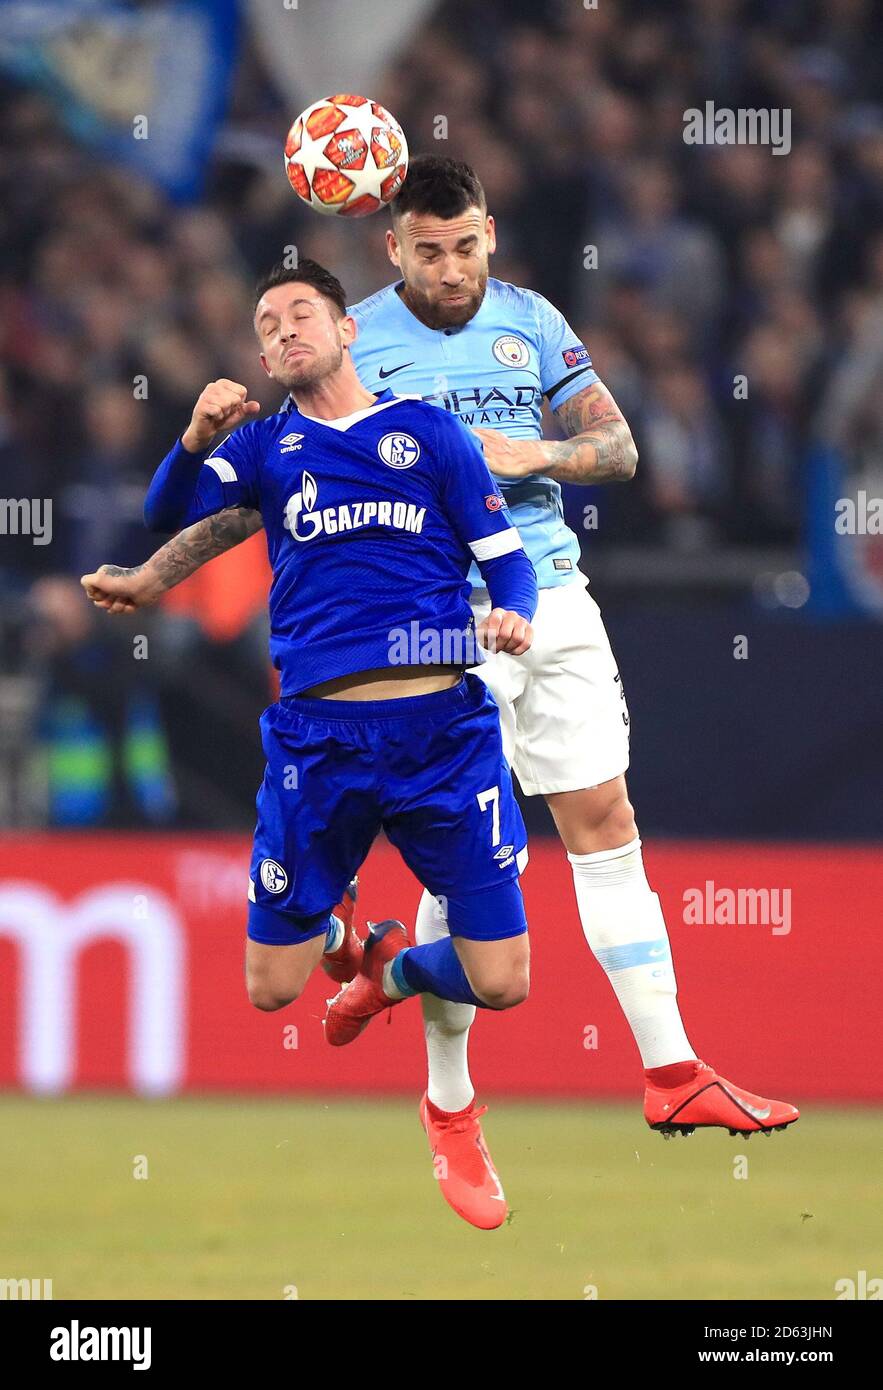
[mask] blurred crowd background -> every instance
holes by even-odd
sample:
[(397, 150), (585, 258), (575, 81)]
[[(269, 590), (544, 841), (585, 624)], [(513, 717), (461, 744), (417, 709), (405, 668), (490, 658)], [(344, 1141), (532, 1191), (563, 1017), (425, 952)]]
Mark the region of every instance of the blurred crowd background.
[[(570, 318), (630, 422), (641, 452), (637, 479), (616, 489), (567, 489), (566, 504), (616, 645), (617, 613), (651, 596), (676, 604), (781, 607), (791, 622), (806, 621), (822, 597), (855, 623), (863, 606), (834, 581), (835, 553), (813, 539), (813, 509), (833, 484), (818, 459), (836, 459), (835, 478), (880, 494), (883, 468), (883, 9), (869, 0), (600, 2), (594, 11), (573, 0), (442, 0), (389, 59), (373, 93), (401, 120), (413, 151), (439, 151), (474, 163), (499, 229), (492, 274), (542, 291)], [(244, 15), (229, 98), (197, 200), (183, 201), (72, 133), (52, 93), (18, 74), (0, 79), (0, 467), (5, 498), (53, 498), (53, 543), (42, 547), (25, 536), (0, 536), (1, 820), (11, 823), (249, 826), (261, 763), (255, 716), (272, 695), (263, 611), (267, 580), (260, 538), (227, 565), (212, 566), (137, 621), (90, 612), (76, 579), (102, 562), (136, 564), (156, 547), (140, 523), (144, 487), (207, 381), (221, 375), (241, 380), (268, 410), (278, 399), (258, 366), (251, 326), (251, 284), (291, 244), (335, 269), (353, 301), (395, 278), (384, 249), (385, 213), (357, 224), (318, 217), (299, 206), (282, 172), (282, 140), (299, 107), (320, 95), (307, 82), (293, 105), (270, 75)], [(789, 108), (792, 148), (785, 157), (762, 145), (690, 146), (683, 142), (684, 112), (712, 100), (717, 108)], [(147, 637), (147, 659), (133, 657), (133, 634)], [(597, 529), (582, 526), (588, 503), (598, 507)]]

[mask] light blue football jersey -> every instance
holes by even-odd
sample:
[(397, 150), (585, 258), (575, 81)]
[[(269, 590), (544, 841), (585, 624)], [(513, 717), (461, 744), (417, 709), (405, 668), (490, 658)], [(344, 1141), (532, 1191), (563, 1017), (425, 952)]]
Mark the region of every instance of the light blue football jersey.
[[(598, 380), (587, 349), (559, 311), (539, 294), (489, 277), (483, 302), (474, 317), (461, 328), (430, 329), (411, 313), (397, 292), (402, 282), (388, 286), (349, 309), (360, 329), (351, 351), (358, 376), (367, 389), (379, 392), (391, 387), (399, 395), (418, 395), (458, 416), (466, 425), (500, 430), (516, 438), (541, 439), (541, 413), (544, 394), (555, 409), (575, 393)], [(580, 553), (578, 538), (565, 522), (560, 485), (552, 478), (536, 476), (512, 482), (498, 480), (542, 589), (573, 580)], [(475, 565), (469, 573), (474, 586), (483, 582)]]

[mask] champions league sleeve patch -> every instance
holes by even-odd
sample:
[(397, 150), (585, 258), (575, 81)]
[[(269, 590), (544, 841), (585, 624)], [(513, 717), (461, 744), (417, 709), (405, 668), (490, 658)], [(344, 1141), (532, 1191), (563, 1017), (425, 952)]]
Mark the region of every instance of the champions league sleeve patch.
[(568, 367), (573, 368), (583, 364), (590, 364), (590, 356), (587, 348), (581, 344), (562, 351), (562, 356), (565, 363)]

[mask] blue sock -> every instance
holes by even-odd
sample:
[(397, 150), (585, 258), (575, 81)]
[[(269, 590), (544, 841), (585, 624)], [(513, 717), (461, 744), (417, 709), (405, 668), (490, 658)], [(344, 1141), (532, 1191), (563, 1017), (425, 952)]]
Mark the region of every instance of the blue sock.
[(426, 992), (453, 1002), (472, 1004), (482, 1008), (487, 1007), (473, 992), (450, 937), (446, 936), (440, 940), (405, 949), (394, 957), (391, 969), (392, 980), (402, 994), (407, 995)]

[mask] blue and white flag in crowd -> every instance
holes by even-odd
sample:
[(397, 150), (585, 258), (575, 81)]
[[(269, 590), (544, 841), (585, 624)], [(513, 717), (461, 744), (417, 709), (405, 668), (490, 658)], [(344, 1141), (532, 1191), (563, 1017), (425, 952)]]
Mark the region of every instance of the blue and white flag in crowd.
[(238, 0), (159, 0), (146, 6), (115, 0), (0, 0), (0, 70), (42, 91), (76, 139), (152, 178), (178, 202), (198, 198), (219, 122), (225, 114), (237, 43)]

